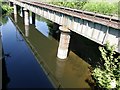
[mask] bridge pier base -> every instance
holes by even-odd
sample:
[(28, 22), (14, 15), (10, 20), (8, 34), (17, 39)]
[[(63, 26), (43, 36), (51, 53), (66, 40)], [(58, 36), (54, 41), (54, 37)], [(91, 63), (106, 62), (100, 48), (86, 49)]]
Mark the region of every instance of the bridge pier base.
[(67, 58), (68, 50), (70, 39), (70, 30), (67, 28), (63, 26), (60, 26), (59, 28), (61, 31), (60, 40), (57, 54), (57, 57), (61, 59), (66, 59)]
[(35, 24), (35, 13), (32, 12), (32, 24)]
[(25, 25), (29, 25), (29, 12), (25, 7), (24, 9), (24, 23)]
[(18, 5), (14, 4), (14, 14), (18, 15), (17, 14), (17, 6)]

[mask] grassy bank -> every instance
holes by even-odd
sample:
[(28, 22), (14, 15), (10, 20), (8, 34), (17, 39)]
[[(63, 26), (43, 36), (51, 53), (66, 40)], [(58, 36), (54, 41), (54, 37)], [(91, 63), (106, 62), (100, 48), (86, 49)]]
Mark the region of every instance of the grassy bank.
[(59, 0), (54, 0), (54, 2), (49, 2), (49, 3), (57, 5), (71, 8), (83, 10), (87, 11), (94, 12), (106, 15), (109, 15), (118, 16), (118, 11), (120, 10), (118, 10), (120, 6), (118, 2), (119, 0), (112, 1), (110, 0), (98, 0), (100, 1), (94, 0), (77, 0), (73, 2), (69, 1), (71, 2), (67, 2), (63, 0), (64, 1), (58, 2), (57, 1)]

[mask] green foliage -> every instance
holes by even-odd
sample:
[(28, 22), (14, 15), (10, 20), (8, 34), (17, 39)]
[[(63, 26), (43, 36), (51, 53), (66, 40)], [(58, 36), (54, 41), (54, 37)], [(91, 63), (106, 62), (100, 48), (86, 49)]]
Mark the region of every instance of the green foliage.
[(0, 23), (3, 25), (7, 23), (8, 19), (9, 18), (5, 16), (1, 16), (0, 19)]
[(83, 8), (85, 10), (99, 13), (109, 15), (113, 14), (114, 15), (118, 13), (118, 4), (116, 3), (100, 2), (88, 2), (90, 3), (86, 3)]
[(118, 16), (118, 5), (119, 7), (118, 2), (110, 3), (108, 1), (104, 0), (105, 1), (101, 0), (96, 2), (92, 0), (91, 1), (87, 0), (80, 0), (82, 1), (78, 0), (73, 1), (75, 2), (64, 2), (66, 1), (62, 2), (64, 1), (58, 2), (49, 2), (49, 3), (61, 6), (72, 8), (84, 10), (94, 12), (101, 13), (99, 14), (111, 15)]
[(115, 50), (115, 46), (110, 46), (109, 43), (106, 43), (105, 47), (99, 47), (100, 52), (101, 50), (102, 59), (104, 63), (103, 67), (98, 67), (94, 69), (92, 74), (94, 79), (95, 79), (97, 85), (101, 88), (105, 88), (107, 89), (112, 88), (116, 88), (120, 90), (120, 64), (119, 59), (120, 61), (120, 56), (116, 56), (116, 52), (113, 50)]
[(13, 7), (8, 6), (10, 5), (5, 4), (1, 6), (2, 10), (2, 14), (8, 13), (13, 11)]

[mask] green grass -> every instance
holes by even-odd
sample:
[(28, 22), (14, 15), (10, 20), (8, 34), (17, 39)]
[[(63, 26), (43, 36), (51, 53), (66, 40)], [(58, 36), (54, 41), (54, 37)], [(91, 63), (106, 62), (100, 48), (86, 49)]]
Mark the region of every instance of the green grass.
[(118, 3), (114, 3), (102, 2), (88, 2), (90, 3), (86, 3), (83, 7), (82, 9), (85, 10), (93, 12), (95, 12), (107, 15), (112, 15), (117, 16), (118, 14)]
[(59, 6), (63, 6), (66, 7), (78, 9), (87, 11), (94, 12), (106, 15), (109, 15), (118, 16), (118, 9), (119, 5), (118, 4), (118, 0), (117, 0), (113, 2), (108, 2), (108, 0), (103, 0), (105, 1), (101, 0), (97, 1), (91, 0), (87, 1), (89, 0), (80, 1), (78, 0), (77, 2), (73, 1), (75, 2), (50, 2), (48, 3), (54, 4)]

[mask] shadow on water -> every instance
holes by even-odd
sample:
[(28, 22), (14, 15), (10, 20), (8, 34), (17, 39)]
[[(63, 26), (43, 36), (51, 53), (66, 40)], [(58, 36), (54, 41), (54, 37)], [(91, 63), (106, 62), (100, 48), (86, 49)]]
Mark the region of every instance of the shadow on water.
[(95, 67), (97, 65), (101, 65), (102, 63), (102, 61), (100, 59), (101, 56), (99, 55), (101, 55), (99, 49), (98, 48), (100, 45), (82, 36), (77, 34), (78, 33), (71, 32), (71, 37), (70, 46), (70, 50), (71, 50), (76, 54), (83, 59), (93, 67)]

